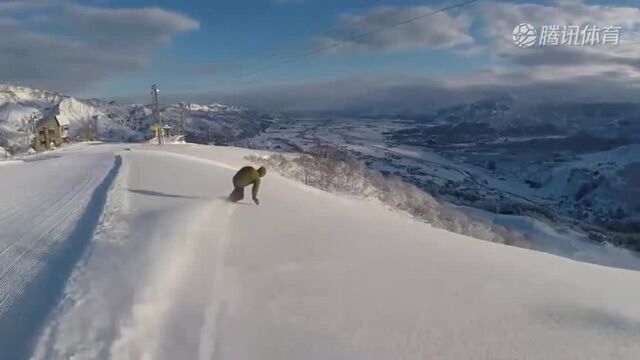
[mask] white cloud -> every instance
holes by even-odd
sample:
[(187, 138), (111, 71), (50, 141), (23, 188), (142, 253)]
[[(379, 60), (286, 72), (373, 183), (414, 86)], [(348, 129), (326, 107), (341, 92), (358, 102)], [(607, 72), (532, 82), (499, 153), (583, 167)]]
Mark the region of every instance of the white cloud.
[[(469, 28), (471, 24), (471, 18), (464, 14), (454, 15), (443, 12), (437, 13), (429, 17), (400, 25), (395, 25), (401, 22), (421, 15), (431, 13), (434, 9), (424, 6), (416, 6), (412, 7), (387, 7), (377, 8), (361, 15), (342, 15), (335, 36), (317, 38), (320, 47), (332, 47), (332, 44), (340, 43), (340, 47), (335, 47), (335, 51), (358, 51), (400, 49), (439, 48), (448, 48), (460, 45), (471, 44), (474, 40), (469, 34)], [(366, 36), (359, 36), (366, 33)]]
[(0, 1), (0, 14), (5, 14), (18, 12), (28, 10), (39, 8), (48, 6), (44, 0), (21, 0), (19, 1)]
[[(470, 74), (442, 77), (410, 76), (360, 77), (335, 81), (304, 83), (240, 91), (225, 95), (231, 100), (250, 105), (300, 111), (354, 111), (371, 108), (420, 112), (437, 106), (508, 94), (526, 101), (639, 101), (640, 91), (640, 8), (622, 6), (586, 4), (579, 0), (565, 0), (551, 4), (499, 2), (486, 3), (479, 13), (488, 43), (473, 42), (471, 49), (482, 49), (484, 54), (493, 54), (494, 61), (490, 68)], [(622, 26), (621, 44), (617, 46), (550, 47), (520, 48), (513, 43), (512, 32), (515, 25), (525, 22), (537, 25), (597, 25), (601, 27), (611, 25)], [(347, 44), (347, 48), (364, 50), (429, 47), (440, 44), (445, 47), (460, 43), (468, 43), (469, 20), (460, 15), (453, 17), (446, 18), (426, 26), (438, 29), (451, 27), (457, 29), (448, 41), (436, 41), (416, 36), (428, 30), (420, 26), (421, 31), (404, 29), (389, 33), (383, 32), (373, 38)], [(376, 10), (362, 16), (343, 18), (344, 33), (369, 31), (390, 23), (384, 15), (387, 11)]]
[[(469, 75), (450, 77), (362, 77), (318, 83), (304, 83), (246, 90), (224, 95), (231, 100), (237, 99), (246, 104), (292, 110), (327, 110), (364, 109), (368, 106), (416, 109), (486, 96), (508, 93), (532, 100), (592, 99), (605, 101), (636, 100), (640, 97), (640, 11), (638, 7), (587, 4), (578, 0), (565, 0), (549, 4), (498, 1), (487, 3), (476, 12), (464, 7), (456, 12), (442, 13), (408, 24), (376, 32), (399, 21), (432, 11), (429, 7), (386, 7), (374, 9), (360, 15), (342, 15), (334, 35), (319, 39), (325, 46), (367, 32), (376, 33), (346, 43), (334, 50), (378, 51), (400, 49), (433, 48), (452, 50), (456, 53), (492, 54), (495, 60), (491, 68)], [(56, 11), (46, 13), (45, 26), (56, 31), (49, 35), (29, 29), (25, 17), (13, 17), (10, 11), (0, 12), (0, 80), (52, 88), (64, 91), (82, 89), (92, 84), (143, 68), (148, 64), (153, 50), (164, 45), (177, 34), (199, 28), (198, 22), (181, 14), (156, 8), (136, 9), (116, 9), (81, 6), (66, 2), (56, 5)], [(537, 25), (590, 24), (623, 26), (622, 45), (615, 47), (543, 47), (524, 49), (515, 46), (511, 37), (513, 26), (525, 21)], [(226, 74), (238, 65), (234, 63), (226, 67), (214, 64), (195, 69), (201, 72), (213, 69)], [(483, 26), (485, 34), (471, 34), (472, 14), (474, 23)]]
[(147, 50), (148, 48), (166, 44), (174, 34), (195, 30), (199, 28), (199, 23), (193, 19), (177, 13), (157, 8), (129, 9), (117, 9), (72, 5), (67, 7), (53, 20), (69, 30), (71, 36), (76, 35), (86, 42), (90, 42), (98, 46), (116, 49), (137, 50)]
[[(621, 7), (610, 5), (590, 5), (578, 0), (560, 0), (553, 5), (495, 2), (484, 5), (483, 12), (487, 25), (488, 38), (493, 39), (492, 46), (493, 52), (499, 58), (540, 79), (557, 80), (559, 76), (563, 78), (590, 76), (599, 76), (607, 77), (613, 74), (625, 74), (636, 79), (640, 78), (640, 45), (638, 33), (640, 26), (640, 8)], [(518, 23), (529, 23), (535, 26), (552, 25), (596, 25), (600, 27), (613, 25), (622, 27), (620, 46), (542, 46), (525, 49), (515, 46), (511, 37), (512, 30)]]
[[(110, 79), (143, 68), (149, 63), (153, 50), (168, 43), (175, 34), (197, 29), (199, 25), (197, 21), (178, 13), (156, 8), (130, 9), (119, 9), (82, 6), (66, 2), (57, 3), (47, 2), (48, 12), (30, 12), (31, 17), (11, 17), (7, 15), (0, 20), (3, 35), (0, 39), (0, 78), (4, 82), (15, 83), (66, 91), (82, 90), (105, 79)], [(46, 29), (39, 32), (31, 28), (31, 21), (38, 17), (38, 29)], [(16, 9), (17, 4), (12, 4), (11, 9)]]

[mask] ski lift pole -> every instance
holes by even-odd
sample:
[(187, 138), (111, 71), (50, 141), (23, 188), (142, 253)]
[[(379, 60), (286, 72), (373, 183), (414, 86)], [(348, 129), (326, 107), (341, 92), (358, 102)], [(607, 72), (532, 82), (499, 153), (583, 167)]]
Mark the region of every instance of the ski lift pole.
[(164, 146), (164, 129), (163, 125), (162, 120), (159, 113), (158, 96), (159, 89), (157, 87), (154, 83), (151, 88), (151, 92), (153, 103), (153, 114), (155, 122), (159, 125), (159, 132), (157, 132), (158, 142), (159, 146)]

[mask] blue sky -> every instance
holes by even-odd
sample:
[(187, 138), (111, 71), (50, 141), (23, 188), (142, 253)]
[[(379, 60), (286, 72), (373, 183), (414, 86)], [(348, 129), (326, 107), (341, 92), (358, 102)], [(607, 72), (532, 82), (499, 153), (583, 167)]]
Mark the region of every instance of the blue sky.
[[(182, 2), (170, 1), (153, 2), (136, 0), (108, 2), (112, 6), (135, 7), (159, 6), (182, 13), (199, 22), (199, 29), (177, 35), (169, 46), (155, 51), (153, 64), (147, 70), (105, 84), (101, 90), (103, 95), (109, 95), (136, 84), (155, 81), (180, 91), (199, 91), (276, 83), (309, 81), (372, 74), (428, 74), (443, 75), (475, 71), (488, 65), (489, 59), (483, 54), (464, 56), (452, 52), (422, 48), (391, 51), (319, 54), (306, 58), (299, 58), (296, 54), (314, 49), (314, 39), (334, 32), (342, 14), (363, 14), (375, 7), (425, 5), (437, 8), (453, 2), (375, 0), (329, 1), (279, 1), (274, 0), (208, 1), (187, 0)], [(280, 64), (288, 59), (296, 59), (285, 64)]]
[[(251, 92), (255, 97), (274, 94), (293, 99), (304, 90), (323, 88), (334, 92), (349, 88), (351, 98), (364, 86), (353, 86), (360, 80), (374, 92), (389, 91), (376, 87), (439, 86), (447, 90), (487, 87), (557, 84), (584, 88), (585, 78), (597, 84), (640, 79), (640, 48), (635, 41), (616, 48), (540, 48), (524, 50), (514, 46), (511, 34), (514, 25), (524, 22), (540, 25), (586, 23), (624, 26), (626, 40), (637, 41), (640, 28), (640, 9), (635, 1), (539, 0), (481, 0), (469, 5), (352, 41), (351, 36), (381, 29), (403, 20), (464, 1), (460, 0), (172, 0), (0, 0), (0, 30), (4, 35), (0, 40), (0, 78), (8, 82), (57, 90), (85, 97), (122, 98), (144, 96), (150, 84), (157, 83), (164, 93), (187, 98), (200, 94)], [(325, 52), (301, 58), (297, 55), (346, 40), (345, 44)], [(289, 85), (295, 92), (280, 92)], [(255, 95), (254, 89), (263, 89), (262, 95)], [(348, 85), (330, 87), (327, 83)]]

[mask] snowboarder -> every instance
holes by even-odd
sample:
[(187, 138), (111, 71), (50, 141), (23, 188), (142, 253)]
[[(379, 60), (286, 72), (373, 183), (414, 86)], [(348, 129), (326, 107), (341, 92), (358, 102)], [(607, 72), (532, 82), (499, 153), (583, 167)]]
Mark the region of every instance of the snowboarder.
[(250, 166), (247, 166), (240, 169), (233, 177), (233, 182), (234, 190), (229, 196), (229, 201), (234, 202), (238, 202), (244, 198), (244, 188), (252, 184), (252, 198), (256, 205), (259, 205), (259, 201), (257, 197), (260, 185), (261, 178), (266, 175), (266, 167), (261, 167), (257, 170)]

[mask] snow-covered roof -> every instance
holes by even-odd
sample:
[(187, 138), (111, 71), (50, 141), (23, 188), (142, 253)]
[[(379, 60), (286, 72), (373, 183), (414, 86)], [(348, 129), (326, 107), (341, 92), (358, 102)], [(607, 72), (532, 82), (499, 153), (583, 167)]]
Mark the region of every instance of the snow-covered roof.
[(58, 114), (57, 116), (56, 114), (56, 118), (60, 126), (70, 126), (70, 122), (68, 118), (66, 116)]
[(45, 122), (56, 116), (56, 113), (53, 111), (49, 111), (47, 112), (45, 111), (37, 122), (37, 126), (40, 126)]
[(70, 122), (68, 118), (68, 117), (65, 116), (60, 114), (60, 111), (58, 107), (54, 107), (54, 108), (44, 113), (41, 119), (39, 120), (37, 125), (40, 126), (42, 122), (48, 121), (49, 120), (53, 117), (55, 117), (57, 122), (61, 126), (70, 126)]

